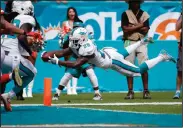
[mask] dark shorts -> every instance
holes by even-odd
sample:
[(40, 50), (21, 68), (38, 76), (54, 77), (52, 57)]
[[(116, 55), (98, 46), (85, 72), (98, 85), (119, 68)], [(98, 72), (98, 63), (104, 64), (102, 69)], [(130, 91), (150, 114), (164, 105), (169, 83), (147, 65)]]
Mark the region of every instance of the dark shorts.
[(182, 48), (179, 48), (177, 62), (177, 71), (182, 71)]

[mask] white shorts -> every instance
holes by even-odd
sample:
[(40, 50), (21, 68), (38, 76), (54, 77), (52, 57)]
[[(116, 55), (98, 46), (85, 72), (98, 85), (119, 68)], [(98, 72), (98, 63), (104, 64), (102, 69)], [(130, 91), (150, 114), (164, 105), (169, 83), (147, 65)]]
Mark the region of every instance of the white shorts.
[(5, 58), (3, 64), (2, 73), (5, 74), (3, 73), (8, 73), (12, 72), (14, 68), (18, 67), (20, 71), (20, 75), (23, 76), (35, 76), (37, 72), (37, 71), (33, 64), (28, 60), (24, 58), (18, 53), (14, 54), (16, 53), (10, 53), (12, 52), (5, 51)]

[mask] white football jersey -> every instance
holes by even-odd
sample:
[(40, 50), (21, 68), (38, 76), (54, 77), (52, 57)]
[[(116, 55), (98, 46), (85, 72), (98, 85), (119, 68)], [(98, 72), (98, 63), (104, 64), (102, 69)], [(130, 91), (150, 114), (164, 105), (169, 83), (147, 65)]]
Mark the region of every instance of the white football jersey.
[[(20, 53), (19, 48), (20, 48), (17, 37), (15, 36), (17, 35), (2, 35), (1, 42), (2, 45), (1, 45), (5, 51), (11, 51), (11, 53)], [(19, 15), (13, 19), (12, 24), (13, 24), (17, 27), (20, 28), (23, 24), (28, 23), (32, 25), (34, 28), (36, 24), (36, 23), (34, 18), (32, 16), (28, 15)], [(24, 50), (21, 51), (24, 52)]]
[(98, 67), (105, 68), (109, 68), (111, 66), (112, 62), (112, 61), (109, 55), (103, 51), (100, 51), (98, 50), (96, 45), (89, 39), (87, 40), (89, 41), (87, 41), (81, 45), (79, 49), (77, 50), (73, 48), (70, 49), (74, 52), (74, 53), (76, 56), (81, 57), (81, 56), (88, 57), (92, 55), (93, 56), (95, 57), (91, 58), (90, 58), (88, 63), (96, 65)]

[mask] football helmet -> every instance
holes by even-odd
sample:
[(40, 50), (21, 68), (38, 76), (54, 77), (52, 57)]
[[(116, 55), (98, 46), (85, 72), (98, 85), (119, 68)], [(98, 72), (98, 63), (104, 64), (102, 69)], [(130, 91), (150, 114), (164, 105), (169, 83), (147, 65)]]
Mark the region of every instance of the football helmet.
[(15, 12), (16, 12), (23, 15), (29, 15), (33, 16), (34, 14), (34, 7), (31, 1), (13, 1), (12, 6), (12, 11)]
[(88, 40), (88, 32), (85, 28), (81, 27), (77, 27), (79, 28), (73, 29), (73, 32), (72, 30), (71, 34), (69, 38), (69, 47), (76, 49), (78, 49), (80, 46), (81, 45)]

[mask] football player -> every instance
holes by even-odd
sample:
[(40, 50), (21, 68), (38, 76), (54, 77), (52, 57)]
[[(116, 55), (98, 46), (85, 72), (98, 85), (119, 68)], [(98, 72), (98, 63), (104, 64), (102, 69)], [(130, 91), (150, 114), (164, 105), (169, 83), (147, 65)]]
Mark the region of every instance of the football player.
[[(7, 111), (11, 111), (10, 99), (14, 97), (16, 93), (17, 93), (22, 89), (28, 85), (33, 79), (37, 72), (36, 68), (34, 66), (31, 62), (31, 61), (26, 58), (26, 56), (22, 57), (23, 53), (25, 54), (29, 54), (29, 56), (33, 54), (32, 50), (35, 50), (36, 47), (38, 51), (42, 48), (43, 44), (42, 40), (42, 36), (39, 34), (37, 38), (28, 38), (24, 36), (19, 36), (19, 37), (7, 35), (5, 35), (4, 39), (3, 37), (2, 46), (5, 52), (5, 59), (4, 59), (2, 72), (5, 73), (10, 72), (16, 67), (18, 67), (21, 75), (22, 77), (22, 85), (21, 87), (15, 86), (10, 92), (2, 94), (2, 96), (5, 100), (6, 105), (5, 108)], [(17, 12), (21, 15), (16, 16), (13, 20), (12, 23), (16, 26), (22, 29), (27, 33), (31, 32), (32, 30), (35, 26), (36, 25), (35, 20), (33, 17), (33, 9), (34, 9), (32, 4), (31, 1), (13, 1), (12, 8), (13, 12)], [(21, 44), (27, 44), (28, 48)], [(25, 42), (23, 43), (18, 43), (20, 42)]]
[[(54, 64), (61, 66), (69, 67), (74, 68), (78, 68), (84, 64), (89, 63), (101, 68), (106, 69), (111, 69), (116, 71), (124, 75), (129, 76), (139, 76), (144, 72), (150, 69), (156, 65), (157, 64), (163, 61), (171, 61), (175, 63), (176, 62), (174, 58), (167, 53), (166, 51), (162, 50), (158, 56), (150, 60), (145, 61), (143, 64), (138, 67), (123, 59), (127, 56), (137, 48), (142, 45), (145, 45), (149, 43), (153, 43), (152, 39), (150, 38), (146, 38), (134, 44), (127, 47), (120, 53), (115, 49), (111, 47), (105, 47), (101, 50), (98, 50), (96, 45), (89, 39), (88, 38), (87, 30), (81, 27), (76, 29), (72, 31), (72, 36), (70, 37), (69, 48), (62, 50), (44, 53), (42, 56), (43, 61), (48, 61)], [(77, 55), (77, 60), (75, 61), (62, 61), (57, 59), (66, 55), (73, 54)]]
[[(102, 100), (102, 97), (99, 90), (97, 75), (96, 77), (95, 73), (93, 69), (93, 66), (90, 64), (87, 63), (78, 68), (67, 68), (66, 66), (66, 70), (64, 75), (60, 81), (58, 88), (57, 87), (56, 92), (52, 99), (53, 100), (58, 100), (59, 97), (61, 92), (68, 83), (71, 78), (72, 80), (72, 77), (79, 78), (82, 73), (85, 78), (87, 75), (90, 80), (92, 84), (94, 91), (95, 94), (94, 95), (93, 100)], [(60, 43), (60, 44), (65, 46), (66, 45), (70, 46), (69, 45), (69, 36), (72, 32), (72, 31), (70, 32), (64, 36), (64, 37)], [(79, 22), (74, 22), (73, 27), (75, 30), (78, 27), (82, 27), (84, 26), (83, 23)], [(78, 57), (74, 54), (73, 53), (69, 59), (71, 61), (78, 59), (76, 58)], [(94, 39), (93, 38), (90, 33), (89, 37), (90, 39)]]

